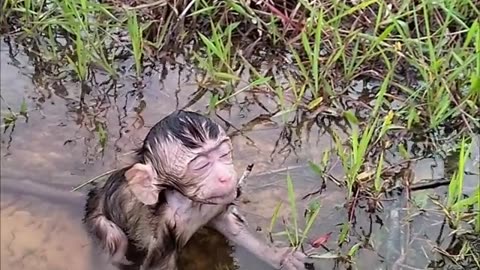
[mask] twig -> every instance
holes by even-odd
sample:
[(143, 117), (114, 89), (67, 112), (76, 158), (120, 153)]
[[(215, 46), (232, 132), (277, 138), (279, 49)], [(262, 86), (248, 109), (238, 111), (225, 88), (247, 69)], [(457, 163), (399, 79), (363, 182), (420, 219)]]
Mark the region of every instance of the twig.
[(172, 37), (175, 33), (180, 24), (180, 23), (185, 17), (188, 12), (194, 4), (195, 4), (196, 0), (191, 0), (187, 6), (186, 6), (182, 12), (177, 18), (174, 24), (167, 33), (164, 38), (164, 44), (165, 44), (169, 43)]
[(239, 184), (238, 182), (239, 187), (242, 187), (243, 186), (243, 182), (247, 179), (251, 172), (253, 168), (254, 164), (255, 163), (250, 163), (252, 164), (247, 165), (247, 167), (242, 175), (239, 180)]
[[(322, 178), (322, 186), (318, 189), (308, 193), (302, 197), (302, 201), (303, 200), (311, 196), (316, 195), (322, 192), (323, 192), (324, 189), (326, 189), (326, 183), (325, 178)], [(342, 185), (339, 180), (338, 180), (332, 175), (328, 173), (325, 173), (327, 179), (335, 183), (337, 186), (341, 187)]]
[(240, 178), (237, 187), (237, 199), (241, 196), (243, 189), (244, 184), (246, 179), (247, 179), (251, 172), (253, 168), (254, 164), (255, 163), (250, 163), (252, 164), (247, 165), (247, 167)]
[(162, 0), (151, 3), (141, 4), (137, 6), (133, 7), (125, 5), (123, 5), (123, 8), (127, 10), (134, 10), (147, 8), (151, 8), (157, 6), (163, 6), (167, 5), (167, 1), (163, 0)]
[[(458, 101), (456, 96), (451, 92), (449, 88), (447, 88), (448, 93), (449, 93), (452, 98), (453, 101), (457, 107), (457, 108), (461, 113), (461, 117), (465, 124), (468, 130), (473, 134), (474, 132), (465, 116), (466, 115), (470, 117), (472, 117), (466, 113), (461, 107)], [(443, 78), (442, 81), (444, 81)]]
[(411, 186), (411, 191), (415, 191), (427, 189), (434, 188), (441, 186), (449, 185), (451, 181), (448, 179), (440, 179), (438, 180), (434, 180), (430, 182), (426, 183), (419, 183), (412, 185)]
[[(403, 266), (407, 256), (407, 251), (410, 246), (411, 242), (411, 222), (406, 222), (406, 231), (404, 234), (405, 240), (401, 244), (400, 250), (401, 254), (395, 261), (392, 266), (392, 270), (396, 270), (401, 269), (401, 266)], [(406, 208), (408, 213), (412, 209), (410, 204), (412, 187), (410, 184), (413, 179), (413, 173), (411, 169), (407, 169), (403, 175), (405, 184), (407, 187), (405, 197), (405, 210)]]
[(100, 178), (109, 174), (110, 174), (116, 170), (117, 169), (113, 169), (108, 171), (102, 174), (95, 177), (80, 185), (71, 190), (71, 192), (72, 192), (76, 191), (85, 186), (95, 181)]
[(184, 9), (177, 19), (177, 23), (178, 22), (184, 18), (186, 14), (190, 9), (196, 1), (197, 0), (193, 0), (189, 2), (189, 3)]
[(306, 165), (295, 165), (297, 166), (293, 166), (281, 168), (273, 170), (266, 171), (258, 174), (255, 175), (257, 176), (261, 176), (273, 174), (282, 172), (287, 171), (291, 169), (295, 169), (309, 167)]
[[(411, 191), (416, 191), (434, 188), (436, 188), (441, 186), (445, 186), (450, 184), (450, 179), (441, 178), (439, 179), (433, 179), (432, 181), (425, 183), (419, 183), (411, 185), (410, 188)], [(385, 191), (390, 192), (391, 192), (395, 190), (404, 191), (402, 190), (406, 188), (403, 186), (396, 186)]]

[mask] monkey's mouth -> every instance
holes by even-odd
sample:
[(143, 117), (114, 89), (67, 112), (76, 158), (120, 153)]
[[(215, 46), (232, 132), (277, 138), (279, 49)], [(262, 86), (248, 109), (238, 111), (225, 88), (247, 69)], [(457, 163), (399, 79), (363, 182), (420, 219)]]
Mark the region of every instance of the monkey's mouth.
[(237, 196), (237, 190), (236, 188), (231, 191), (231, 192), (224, 194), (215, 196), (211, 196), (207, 198), (205, 198), (204, 202), (211, 204), (228, 204), (235, 200)]

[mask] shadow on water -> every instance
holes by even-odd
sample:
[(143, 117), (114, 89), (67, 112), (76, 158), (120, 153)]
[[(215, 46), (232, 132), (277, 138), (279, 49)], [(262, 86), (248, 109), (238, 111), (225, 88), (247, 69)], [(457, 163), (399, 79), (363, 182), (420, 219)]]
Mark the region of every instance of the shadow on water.
[[(19, 270), (24, 269), (108, 269), (89, 242), (81, 225), (85, 191), (69, 192), (73, 187), (107, 171), (122, 165), (130, 150), (137, 146), (154, 123), (174, 109), (185, 108), (206, 112), (209, 101), (209, 92), (197, 86), (193, 71), (180, 63), (176, 65), (166, 64), (162, 69), (147, 67), (146, 76), (141, 86), (127, 74), (115, 81), (101, 71), (92, 71), (89, 85), (82, 85), (37, 63), (34, 58), (2, 42), (1, 65), (2, 114), (8, 107), (15, 111), (25, 100), (28, 110), (28, 121), (20, 117), (11, 127), (2, 126), (1, 198), (1, 269)], [(404, 195), (383, 202), (383, 212), (370, 214), (364, 204), (358, 204), (353, 215), (345, 207), (345, 191), (330, 180), (343, 178), (343, 170), (338, 160), (332, 160), (328, 179), (321, 178), (310, 169), (307, 162), (321, 160), (325, 150), (332, 147), (332, 139), (324, 130), (336, 117), (298, 114), (287, 125), (278, 117), (273, 117), (279, 110), (277, 103), (267, 93), (253, 92), (236, 96), (233, 106), (221, 108), (213, 117), (224, 125), (232, 138), (236, 152), (236, 167), (240, 171), (253, 161), (256, 167), (249, 180), (241, 204), (252, 228), (261, 237), (268, 241), (267, 231), (273, 212), (280, 200), (288, 205), (286, 183), (287, 170), (293, 180), (299, 208), (302, 212), (313, 200), (321, 203), (320, 213), (308, 240), (332, 232), (330, 240), (318, 252), (337, 249), (336, 241), (341, 233), (339, 224), (346, 222), (350, 216), (355, 216), (350, 238), (352, 243), (363, 243), (355, 260), (357, 269), (410, 269), (423, 268), (436, 259), (435, 247), (447, 248), (450, 242), (442, 213), (424, 210), (431, 206), (426, 197), (434, 190), (419, 191), (412, 194), (413, 200), (406, 200)], [(261, 262), (240, 248), (234, 248), (215, 232), (203, 231), (195, 236), (185, 254), (185, 269), (270, 269)], [(412, 168), (415, 179), (437, 179), (451, 176), (449, 162), (455, 164), (455, 158), (443, 158), (434, 156), (418, 160)], [(342, 265), (328, 259), (320, 259), (315, 269), (345, 269)], [(466, 192), (472, 192), (476, 181), (474, 176), (466, 176)], [(478, 173), (478, 160), (480, 155), (477, 151), (470, 165), (471, 172)], [(289, 207), (282, 207), (279, 216), (288, 216)], [(422, 143), (412, 143), (412, 148), (421, 147)], [(439, 194), (446, 190), (439, 188), (434, 193)], [(279, 221), (275, 229), (281, 230), (282, 226)]]

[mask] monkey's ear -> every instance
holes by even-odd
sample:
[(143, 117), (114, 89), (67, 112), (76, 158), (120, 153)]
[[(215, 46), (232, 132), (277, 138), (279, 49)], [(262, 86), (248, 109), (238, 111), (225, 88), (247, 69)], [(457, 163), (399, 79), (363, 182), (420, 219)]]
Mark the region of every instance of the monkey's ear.
[(128, 183), (128, 185), (138, 200), (147, 205), (152, 205), (156, 203), (158, 199), (159, 190), (154, 184), (155, 179), (153, 170), (152, 165), (137, 163), (125, 172), (125, 176)]

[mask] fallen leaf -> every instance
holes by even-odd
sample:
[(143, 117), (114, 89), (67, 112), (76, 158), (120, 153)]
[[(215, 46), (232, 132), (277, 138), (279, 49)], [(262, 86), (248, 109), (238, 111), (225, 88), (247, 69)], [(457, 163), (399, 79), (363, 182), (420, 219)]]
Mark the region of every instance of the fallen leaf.
[(321, 236), (311, 243), (311, 244), (314, 248), (318, 248), (321, 244), (322, 245), (328, 241), (332, 233), (333, 232), (330, 232)]

